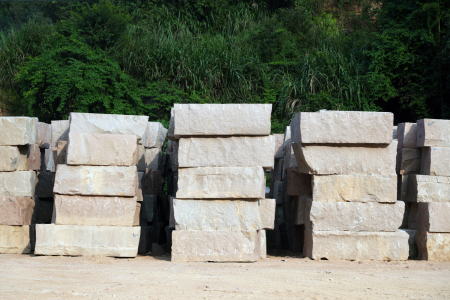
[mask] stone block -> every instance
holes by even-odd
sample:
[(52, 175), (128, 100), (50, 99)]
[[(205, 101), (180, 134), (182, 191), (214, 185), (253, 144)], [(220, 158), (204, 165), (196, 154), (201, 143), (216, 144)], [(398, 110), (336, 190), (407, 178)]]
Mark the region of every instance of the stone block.
[(147, 224), (141, 224), (140, 219), (141, 221), (141, 210), (142, 206), (141, 202), (134, 201), (135, 207), (135, 211), (132, 223), (132, 226), (136, 226), (145, 225)]
[(153, 226), (141, 226), (141, 231), (139, 245), (138, 249), (138, 253), (144, 254), (148, 254), (151, 250), (152, 242)]
[(54, 193), (58, 194), (73, 195), (100, 196), (121, 196), (134, 197), (136, 193), (136, 184), (138, 183), (137, 174), (137, 170), (135, 166), (128, 167), (116, 166), (80, 166), (58, 165), (55, 180)]
[(401, 226), (405, 209), (405, 203), (400, 201), (385, 204), (372, 202), (365, 203), (351, 202), (319, 202), (310, 200), (306, 201), (305, 218), (305, 224), (306, 228), (316, 231), (351, 231), (358, 232), (362, 231), (375, 232), (394, 232)]
[(397, 188), (398, 190), (397, 196), (398, 200), (405, 201), (407, 201), (408, 189), (408, 181), (409, 175), (399, 175), (398, 178)]
[(412, 148), (417, 148), (417, 124), (415, 123), (399, 123), (398, 126), (397, 137), (398, 135), (398, 149), (407, 148), (414, 149)]
[(272, 104), (174, 104), (174, 137), (177, 138), (187, 136), (229, 136), (233, 135), (260, 136), (269, 135), (271, 127), (271, 118)]
[(145, 162), (145, 149), (144, 145), (138, 144), (137, 147), (137, 164), (136, 162), (137, 170), (140, 172), (145, 172), (146, 165)]
[(422, 119), (417, 121), (417, 147), (450, 147), (450, 120), (430, 119)]
[(152, 148), (150, 149), (145, 149), (144, 154), (145, 164), (145, 168), (153, 170), (153, 171), (162, 170), (162, 162), (163, 154), (160, 148)]
[(152, 222), (154, 219), (154, 214), (156, 209), (157, 203), (157, 196), (155, 195), (146, 195), (144, 196), (143, 205), (143, 213), (144, 213), (146, 218), (145, 218), (147, 222)]
[(0, 157), (3, 157), (0, 161), (0, 172), (26, 171), (28, 170), (27, 151), (27, 147), (23, 148), (24, 147), (10, 146), (0, 146)]
[(55, 172), (38, 172), (36, 178), (37, 178), (35, 190), (35, 195), (42, 198), (49, 198), (53, 197), (53, 190), (55, 178)]
[(143, 178), (145, 174), (145, 172), (138, 172), (138, 183), (136, 185), (136, 193), (137, 201), (142, 202), (143, 200), (143, 183), (142, 185)]
[(167, 136), (168, 131), (161, 123), (157, 122), (148, 122), (147, 125), (145, 133), (143, 139), (143, 145), (147, 148), (160, 148), (163, 146)]
[(417, 203), (418, 209), (418, 230), (422, 232), (443, 233), (450, 233), (450, 202), (445, 203)]
[(284, 147), (284, 134), (274, 134), (275, 146), (275, 159), (284, 159), (285, 154)]
[(32, 170), (39, 171), (41, 167), (41, 153), (38, 144), (28, 145), (27, 158), (27, 170)]
[(176, 194), (176, 198), (183, 199), (242, 199), (247, 198), (260, 199), (265, 197), (265, 186), (266, 182), (265, 173), (262, 167), (208, 167), (204, 168), (193, 168), (179, 169), (178, 176), (178, 190)]
[(267, 258), (267, 246), (266, 231), (264, 230), (258, 230), (258, 232), (260, 243), (260, 258)]
[(408, 201), (413, 202), (450, 202), (450, 177), (444, 176), (411, 175), (408, 175)]
[(418, 259), (422, 260), (435, 261), (450, 261), (450, 233), (438, 233), (422, 232), (418, 231), (415, 236), (415, 242), (417, 246), (418, 250)]
[(0, 172), (0, 195), (5, 196), (14, 196), (33, 197), (35, 196), (36, 174), (34, 171), (18, 171), (16, 172)]
[(417, 259), (418, 255), (418, 251), (417, 247), (415, 243), (415, 236), (417, 232), (416, 230), (405, 229), (401, 229), (410, 235), (409, 236), (408, 242), (409, 246), (409, 255), (408, 260)]
[(290, 196), (307, 196), (312, 194), (312, 190), (311, 175), (298, 172), (298, 167), (292, 168), (287, 169), (286, 178), (287, 183), (287, 187), (286, 194)]
[(273, 169), (274, 165), (274, 149), (275, 145), (273, 136), (267, 136), (263, 137), (237, 137), (215, 138), (183, 138), (179, 139), (178, 159), (179, 168), (200, 167), (252, 167), (261, 166), (267, 169)]
[(136, 164), (137, 156), (137, 140), (136, 135), (126, 134), (91, 134), (75, 133), (69, 132), (69, 142), (67, 152), (67, 164), (72, 165), (85, 165), (108, 166), (132, 166)]
[(133, 222), (136, 210), (136, 197), (98, 197), (81, 196), (55, 195), (54, 202), (55, 218), (55, 224), (60, 225), (83, 225), (106, 226), (133, 226)]
[(59, 141), (68, 141), (69, 128), (70, 122), (69, 120), (61, 120), (57, 121), (51, 121), (51, 132), (52, 136), (51, 141), (51, 147), (57, 147)]
[(29, 197), (5, 196), (0, 196), (0, 225), (20, 225), (18, 226), (26, 225), (31, 225), (34, 211), (35, 203), (33, 198)]
[(51, 146), (52, 139), (52, 135), (51, 124), (44, 123), (42, 122), (38, 122), (37, 131), (37, 139), (36, 144), (41, 148), (45, 149), (49, 149)]
[(31, 249), (30, 236), (30, 226), (27, 225), (23, 226), (14, 226), (0, 225), (0, 254), (26, 254), (30, 253)]
[[(63, 164), (67, 164), (67, 158), (68, 142), (66, 141), (60, 141), (58, 142), (58, 146), (56, 149), (56, 157), (55, 162), (56, 160), (56, 165)], [(53, 150), (53, 154), (55, 157), (55, 152), (53, 147), (52, 149)]]
[(161, 171), (154, 171), (149, 169), (148, 168), (143, 177), (142, 182), (143, 196), (150, 195), (158, 195), (162, 196), (162, 190), (164, 181), (161, 174)]
[(422, 154), (421, 167), (420, 174), (424, 175), (441, 176), (450, 176), (450, 147), (422, 147)]
[(378, 175), (395, 175), (397, 141), (392, 141), (391, 145), (380, 147), (358, 147), (354, 146), (350, 147), (316, 146), (306, 146), (299, 144), (292, 144), (293, 146), (299, 170), (298, 172), (321, 175), (339, 175), (360, 174), (369, 175), (373, 174)]
[(259, 200), (258, 201), (259, 207), (259, 211), (261, 218), (261, 228), (259, 229), (274, 229), (275, 222), (276, 200), (274, 199), (261, 199)]
[(397, 166), (396, 168), (397, 174), (404, 175), (414, 174), (418, 174), (421, 172), (422, 156), (422, 149), (406, 148), (401, 148), (403, 149), (398, 149), (397, 154)]
[[(45, 149), (44, 155), (45, 157), (45, 163), (44, 161), (45, 169), (42, 170), (44, 171), (51, 172), (55, 172), (56, 170), (56, 160), (57, 152), (52, 150), (56, 148), (54, 147), (49, 148), (51, 149)], [(55, 156), (54, 154), (55, 152)]]
[[(14, 146), (29, 145), (36, 144), (36, 135), (37, 137), (36, 128), (36, 119), (28, 117), (0, 117), (0, 146)], [(270, 118), (269, 123), (270, 125)]]
[(71, 225), (37, 224), (36, 227), (36, 238), (35, 255), (57, 255), (80, 256), (88, 256), (97, 255), (117, 257), (135, 257), (137, 254), (141, 227), (101, 226)]
[(312, 194), (315, 202), (370, 202), (393, 203), (397, 201), (397, 175), (314, 175), (312, 181)]
[(304, 256), (313, 259), (344, 260), (377, 260), (400, 261), (407, 260), (409, 255), (409, 246), (408, 242), (409, 236), (405, 231), (399, 230), (395, 232), (355, 232), (347, 231), (343, 232), (339, 231), (313, 231), (305, 228)]
[(386, 145), (392, 142), (393, 113), (381, 112), (334, 111), (321, 111), (317, 112), (307, 112), (297, 113), (291, 121), (292, 143), (311, 144), (349, 144), (356, 145), (371, 144)]
[(221, 262), (256, 262), (261, 256), (259, 236), (257, 231), (189, 231), (176, 230), (172, 232), (172, 262), (206, 262), (210, 261)]
[(409, 214), (411, 209), (411, 205), (415, 203), (409, 202), (401, 201), (405, 203), (405, 210), (403, 216), (402, 224), (400, 228), (401, 229), (407, 229), (409, 228), (408, 225)]

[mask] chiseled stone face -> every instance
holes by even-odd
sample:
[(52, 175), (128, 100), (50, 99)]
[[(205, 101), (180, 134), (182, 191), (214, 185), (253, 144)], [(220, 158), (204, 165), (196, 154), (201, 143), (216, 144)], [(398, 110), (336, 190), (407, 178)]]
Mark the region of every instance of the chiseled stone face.
[(259, 202), (259, 209), (261, 217), (261, 229), (274, 229), (275, 221), (276, 200), (274, 199), (261, 199), (257, 202)]
[(28, 117), (0, 117), (0, 146), (9, 146), (30, 145), (35, 144), (37, 135), (36, 130), (36, 119)]
[(136, 184), (138, 183), (137, 174), (137, 170), (135, 166), (128, 167), (114, 166), (80, 166), (58, 165), (55, 180), (54, 193), (59, 194), (73, 195), (112, 196), (123, 196), (134, 197), (136, 193)]
[(392, 141), (391, 145), (380, 147), (343, 147), (321, 146), (306, 146), (292, 143), (297, 161), (299, 172), (320, 175), (344, 175), (355, 174), (395, 175), (397, 143), (397, 141)]
[(382, 231), (387, 232), (394, 232), (401, 226), (405, 209), (405, 203), (401, 201), (394, 203), (389, 203), (385, 204), (373, 202), (364, 203), (352, 202), (321, 202), (306, 200), (305, 219), (305, 226), (310, 229), (316, 231), (352, 231), (359, 232), (361, 231), (376, 232)]
[(400, 261), (408, 259), (409, 251), (409, 245), (408, 243), (409, 235), (406, 231), (399, 230), (395, 232), (363, 232), (341, 231), (312, 231), (305, 228), (304, 256), (313, 259), (318, 259), (325, 258), (329, 260), (387, 260)]
[(435, 261), (450, 261), (450, 233), (438, 233), (424, 232), (418, 231), (415, 236), (415, 243), (418, 248), (418, 259), (422, 260)]
[(67, 155), (67, 164), (72, 165), (88, 165), (111, 166), (132, 166), (136, 164), (137, 152), (137, 140), (136, 135), (124, 134), (91, 134), (75, 133), (69, 132), (69, 141)]
[(407, 148), (403, 148), (398, 150), (397, 155), (397, 173), (401, 175), (418, 174), (421, 172), (422, 156), (422, 149)]
[(175, 138), (186, 136), (211, 136), (252, 135), (269, 135), (271, 127), (271, 118), (272, 104), (174, 104), (175, 123), (174, 132)]
[(134, 257), (137, 255), (141, 227), (99, 226), (71, 225), (36, 224), (36, 239), (35, 254), (42, 255), (55, 255), (86, 256), (99, 255), (117, 257)]
[(417, 121), (417, 147), (450, 147), (450, 120), (430, 119), (422, 119)]
[(31, 225), (35, 204), (33, 198), (29, 197), (5, 196), (0, 196), (0, 225)]
[(417, 215), (418, 219), (417, 226), (418, 224), (418, 230), (424, 232), (426, 231), (436, 233), (450, 233), (450, 201), (446, 203), (417, 203), (418, 211)]
[(260, 166), (265, 168), (272, 169), (274, 165), (274, 153), (275, 145), (273, 136), (266, 136), (262, 137), (237, 137), (215, 138), (183, 138), (179, 139), (178, 159), (179, 168), (196, 167), (251, 167)]
[(0, 172), (24, 171), (28, 168), (26, 153), (24, 158), (20, 148), (16, 146), (0, 146)]
[(157, 122), (148, 122), (147, 125), (143, 140), (143, 145), (144, 143), (145, 148), (160, 148), (163, 146), (167, 136), (168, 131), (161, 123)]
[(274, 134), (275, 146), (275, 159), (283, 159), (285, 155), (284, 146), (284, 134)]
[(257, 200), (209, 200), (173, 199), (173, 205), (175, 224), (175, 230), (203, 230), (207, 231), (218, 230), (241, 231), (258, 230), (262, 228), (260, 209)]
[(48, 149), (51, 147), (52, 135), (51, 124), (44, 123), (42, 122), (38, 122), (37, 131), (37, 139), (36, 143), (39, 147), (44, 149)]
[(407, 148), (417, 148), (417, 124), (415, 123), (399, 123), (398, 126), (397, 136), (398, 138), (398, 149)]
[(51, 141), (51, 147), (56, 147), (58, 146), (58, 142), (63, 141), (68, 141), (69, 126), (70, 124), (69, 120), (61, 120), (57, 121), (51, 121), (51, 132), (52, 136)]
[(22, 226), (14, 226), (0, 225), (0, 254), (25, 254), (30, 253), (31, 249), (30, 236), (30, 226), (26, 225)]
[(176, 198), (183, 199), (238, 199), (249, 198), (258, 199), (265, 198), (265, 173), (262, 167), (215, 167), (211, 168), (207, 167), (205, 168), (184, 168), (178, 170), (178, 190), (176, 194)]
[(313, 175), (312, 185), (312, 194), (315, 202), (370, 202), (393, 203), (397, 202), (397, 175)]
[(15, 196), (34, 197), (35, 193), (36, 177), (36, 173), (33, 171), (19, 171), (15, 172), (0, 172), (0, 195), (5, 196)]
[(133, 221), (136, 209), (136, 197), (99, 197), (81, 196), (55, 195), (54, 205), (55, 211), (55, 224), (60, 225), (83, 225), (106, 226), (133, 226)]
[(450, 202), (450, 177), (444, 176), (411, 175), (409, 175), (407, 189), (408, 187), (408, 201), (413, 202)]
[(172, 262), (205, 262), (209, 261), (222, 262), (255, 262), (261, 257), (260, 244), (260, 237), (256, 230), (252, 231), (190, 231), (176, 230), (172, 232)]
[(332, 111), (320, 111), (318, 112), (304, 112), (296, 114), (291, 123), (292, 136), (291, 143), (312, 144), (390, 144), (392, 139), (393, 113), (381, 112)]
[(422, 147), (422, 162), (420, 174), (424, 175), (441, 176), (450, 176), (450, 147)]

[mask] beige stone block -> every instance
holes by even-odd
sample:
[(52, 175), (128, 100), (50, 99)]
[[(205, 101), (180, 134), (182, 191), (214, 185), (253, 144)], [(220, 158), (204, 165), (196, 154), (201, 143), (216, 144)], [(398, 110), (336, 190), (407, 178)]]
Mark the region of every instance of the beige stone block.
[(37, 137), (36, 128), (36, 121), (34, 118), (26, 117), (0, 117), (0, 146), (10, 146), (31, 145), (36, 143), (36, 135)]
[(172, 232), (172, 262), (205, 262), (209, 261), (224, 262), (254, 262), (258, 260), (261, 254), (259, 236), (257, 231), (186, 231), (176, 230)]
[(145, 172), (146, 165), (145, 162), (145, 149), (144, 145), (137, 144), (137, 163), (136, 161), (137, 170), (140, 172)]
[(51, 132), (52, 136), (51, 141), (51, 147), (57, 147), (59, 141), (68, 141), (69, 128), (70, 122), (69, 120), (61, 120), (57, 121), (51, 121)]
[(145, 149), (144, 153), (145, 161), (145, 169), (150, 169), (154, 171), (158, 170), (162, 170), (162, 160), (163, 154), (160, 148), (153, 148), (149, 149)]
[(417, 148), (417, 124), (415, 123), (399, 123), (398, 126), (398, 135), (397, 133), (398, 139), (398, 149), (407, 148)]
[(274, 134), (275, 146), (275, 159), (284, 159), (285, 154), (284, 147), (284, 134)]
[[(248, 201), (244, 200), (209, 200), (173, 199), (173, 210), (176, 230), (199, 230), (210, 231), (217, 230), (240, 231), (258, 230), (263, 228), (262, 223), (261, 212), (270, 215), (270, 213), (264, 211), (267, 205), (260, 207), (257, 200), (252, 200)], [(271, 221), (266, 220), (266, 224)], [(271, 216), (265, 216), (266, 219)]]
[(27, 225), (23, 226), (14, 226), (0, 225), (0, 254), (25, 254), (30, 253), (31, 249), (30, 236), (30, 226)]
[(31, 225), (35, 204), (34, 199), (30, 197), (4, 196), (0, 196), (0, 225)]
[(250, 136), (255, 135), (260, 136), (269, 135), (271, 127), (271, 118), (272, 104), (175, 104), (174, 107), (174, 137), (177, 138), (185, 136), (220, 136), (243, 135)]
[(143, 177), (142, 182), (143, 195), (161, 195), (162, 197), (162, 191), (164, 180), (161, 174), (161, 171), (154, 171), (149, 169), (148, 168)]
[(354, 232), (348, 231), (344, 232), (338, 231), (312, 231), (305, 228), (305, 239), (303, 252), (304, 256), (313, 259), (320, 259), (325, 258), (329, 260), (377, 260), (400, 261), (408, 259), (409, 251), (409, 245), (408, 243), (409, 235), (406, 231), (399, 230), (395, 232)]
[(138, 183), (136, 185), (136, 193), (137, 201), (142, 202), (143, 200), (143, 186), (142, 182), (145, 174), (145, 172), (138, 172)]
[(102, 226), (70, 225), (36, 224), (36, 238), (35, 255), (58, 255), (81, 256), (95, 256), (99, 255), (103, 256), (124, 257), (135, 257), (137, 254), (140, 236), (140, 227)]
[(292, 138), (292, 143), (311, 144), (380, 144), (390, 144), (392, 140), (393, 113), (381, 112), (332, 111), (320, 111), (318, 112), (307, 112), (297, 113), (291, 122)]
[[(133, 217), (132, 226), (140, 226), (140, 216), (142, 205), (142, 203), (140, 202), (134, 201), (135, 207), (135, 212)], [(144, 225), (143, 223), (142, 225)]]
[(311, 175), (298, 172), (298, 168), (296, 167), (287, 169), (286, 179), (287, 183), (287, 187), (286, 194), (289, 196), (307, 196), (312, 194), (312, 185), (311, 181), (312, 181)]
[(312, 194), (315, 202), (370, 202), (393, 203), (397, 201), (397, 175), (312, 175)]
[(183, 199), (238, 199), (249, 198), (258, 199), (265, 198), (265, 173), (262, 167), (207, 167), (205, 168), (187, 168), (178, 170), (178, 190), (176, 194), (176, 198)]
[[(56, 148), (55, 147), (51, 147), (51, 149), (45, 149), (44, 154), (45, 161), (44, 162), (45, 169), (44, 170), (48, 172), (55, 172), (56, 170), (56, 160), (57, 150), (55, 151), (52, 150)], [(55, 156), (52, 154), (55, 153)]]
[(35, 195), (42, 198), (49, 198), (53, 197), (53, 192), (55, 177), (55, 172), (38, 172), (36, 178), (37, 178), (35, 190)]
[(0, 195), (5, 196), (13, 196), (34, 197), (35, 193), (36, 177), (36, 173), (33, 171), (19, 171), (15, 172), (0, 172)]
[(395, 175), (397, 141), (392, 141), (391, 145), (380, 147), (342, 147), (320, 146), (303, 146), (300, 144), (292, 144), (293, 146), (299, 170), (298, 172), (321, 175), (338, 175), (361, 174), (369, 175), (373, 174), (378, 175)]
[(450, 147), (450, 120), (428, 119), (422, 119), (417, 121), (417, 147)]
[(409, 175), (399, 175), (398, 178), (397, 188), (398, 190), (397, 196), (398, 200), (404, 201), (408, 201), (408, 181)]
[(136, 135), (124, 134), (92, 134), (72, 133), (69, 133), (69, 142), (67, 152), (67, 164), (72, 165), (87, 165), (110, 166), (132, 166), (136, 164), (137, 154), (137, 140)]
[(358, 232), (362, 231), (375, 232), (391, 232), (395, 231), (401, 226), (405, 209), (405, 203), (400, 201), (386, 204), (373, 202), (364, 203), (352, 202), (319, 202), (310, 200), (306, 201), (305, 218), (305, 226), (309, 229), (316, 231), (353, 231)]
[(418, 209), (418, 230), (422, 232), (428, 231), (434, 233), (450, 233), (450, 202), (445, 203), (417, 203)]
[(418, 231), (415, 236), (415, 243), (418, 249), (418, 259), (422, 260), (435, 261), (450, 261), (450, 233), (438, 233), (422, 232)]
[(58, 194), (96, 196), (123, 196), (134, 197), (136, 192), (136, 184), (138, 183), (136, 166), (127, 167), (117, 166), (80, 166), (58, 165), (55, 180), (54, 193)]
[(28, 145), (27, 158), (27, 170), (32, 170), (39, 171), (41, 167), (41, 153), (38, 144)]
[(422, 149), (403, 148), (398, 150), (397, 155), (397, 173), (401, 175), (415, 174), (419, 174), (421, 170), (422, 156)]
[(421, 167), (420, 174), (424, 175), (443, 176), (450, 176), (450, 147), (422, 147), (422, 162)]
[(450, 177), (444, 176), (411, 175), (408, 175), (408, 201), (413, 202), (450, 202)]
[(258, 232), (260, 243), (260, 249), (261, 255), (260, 253), (260, 258), (267, 258), (267, 246), (266, 231), (264, 230), (258, 230)]
[(45, 149), (49, 149), (51, 146), (52, 139), (52, 135), (51, 124), (44, 123), (42, 122), (38, 122), (37, 131), (37, 137), (36, 144), (41, 148)]
[(163, 146), (167, 136), (168, 131), (161, 123), (157, 122), (148, 122), (147, 125), (143, 140), (143, 145), (147, 148), (160, 148)]
[(19, 170), (24, 171), (22, 168), (27, 167), (27, 163), (24, 164), (23, 160), (23, 156), (21, 154), (20, 148), (16, 146), (0, 146), (0, 157), (3, 157), (0, 161), (0, 172), (6, 172), (17, 171)]
[(60, 225), (84, 225), (107, 226), (133, 226), (133, 222), (136, 209), (136, 197), (98, 197), (81, 196), (55, 195), (54, 203), (55, 213), (55, 224)]
[(272, 229), (273, 231), (275, 224), (275, 220), (276, 200), (274, 199), (261, 199), (258, 201), (259, 205), (259, 211), (261, 218), (261, 229)]

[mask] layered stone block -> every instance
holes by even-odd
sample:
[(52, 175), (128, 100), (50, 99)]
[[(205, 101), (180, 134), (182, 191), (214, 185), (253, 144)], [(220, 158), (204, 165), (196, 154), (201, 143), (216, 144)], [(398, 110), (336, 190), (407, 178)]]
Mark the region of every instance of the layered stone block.
[(172, 262), (205, 262), (209, 261), (232, 262), (255, 262), (260, 258), (261, 254), (260, 247), (261, 243), (257, 231), (189, 231), (177, 230), (172, 232)]
[(421, 172), (422, 156), (422, 149), (403, 148), (398, 150), (397, 157), (397, 173), (401, 175), (415, 174), (419, 174)]
[(259, 229), (274, 229), (275, 223), (276, 199), (261, 199), (258, 201), (259, 207), (259, 211), (261, 218), (261, 228)]
[(193, 168), (179, 169), (178, 176), (178, 190), (175, 196), (180, 199), (238, 199), (249, 198), (258, 199), (265, 198), (265, 173), (262, 167), (226, 167), (220, 168), (216, 167), (208, 168)]
[(401, 230), (394, 232), (354, 232), (348, 231), (344, 232), (340, 231), (313, 231), (306, 228), (305, 233), (303, 255), (312, 259), (345, 260), (389, 260), (398, 261), (407, 260), (409, 255), (409, 247), (408, 240), (410, 235), (406, 232)]
[(430, 119), (422, 119), (417, 121), (417, 147), (450, 147), (450, 120)]
[(35, 193), (36, 177), (36, 173), (33, 171), (19, 171), (15, 172), (0, 172), (0, 195), (5, 196), (13, 196), (34, 197)]
[(420, 174), (424, 175), (443, 176), (450, 176), (450, 147), (423, 147), (422, 152), (421, 169)]
[[(36, 128), (37, 126), (35, 118), (25, 117), (0, 117), (0, 146), (12, 146), (27, 145), (31, 145), (36, 143)], [(270, 124), (270, 118), (269, 121)]]
[(272, 104), (174, 104), (174, 111), (175, 116), (174, 121), (174, 137), (177, 138), (185, 136), (222, 136), (241, 135), (252, 136), (256, 135), (260, 136), (269, 135), (271, 127), (271, 118)]
[(378, 147), (344, 147), (322, 146), (306, 146), (294, 143), (292, 144), (297, 161), (299, 172), (303, 173), (327, 175), (339, 175), (360, 174), (369, 175), (373, 174), (378, 175), (392, 175), (396, 174), (395, 170), (396, 162), (397, 141), (393, 141), (388, 146)]
[(417, 124), (415, 123), (399, 123), (398, 126), (397, 134), (398, 144), (398, 149), (407, 148), (417, 148)]
[(450, 233), (436, 233), (424, 232), (418, 231), (415, 236), (415, 243), (418, 249), (418, 259), (422, 260), (435, 261), (450, 261)]
[(238, 137), (216, 138), (183, 138), (179, 140), (178, 159), (178, 167), (182, 168), (195, 167), (248, 167), (261, 166), (268, 169), (273, 169), (274, 165), (274, 153), (275, 145), (273, 136), (265, 136), (263, 137)]
[(0, 225), (16, 225), (20, 226), (25, 225), (31, 225), (34, 211), (35, 203), (33, 198), (29, 197), (5, 196), (0, 196)]
[(51, 124), (44, 123), (42, 122), (38, 122), (37, 131), (37, 138), (36, 143), (39, 147), (44, 149), (48, 149), (51, 147), (52, 135)]
[(30, 226), (27, 225), (23, 226), (12, 226), (0, 225), (0, 254), (25, 254), (30, 253), (31, 249), (30, 236)]
[(445, 203), (417, 203), (418, 212), (417, 216), (418, 220), (418, 230), (422, 232), (443, 233), (450, 233), (450, 201)]
[(80, 166), (58, 165), (55, 180), (54, 189), (54, 193), (59, 194), (71, 195), (104, 196), (123, 196), (134, 197), (136, 193), (136, 186), (138, 183), (137, 170), (135, 166), (128, 167), (118, 166)]
[(70, 122), (69, 120), (61, 120), (57, 121), (51, 121), (51, 132), (52, 136), (51, 141), (51, 147), (56, 147), (58, 146), (58, 142), (63, 141), (68, 141), (69, 128)]
[(36, 238), (35, 255), (58, 255), (81, 256), (97, 255), (117, 257), (135, 257), (137, 254), (140, 236), (140, 227), (101, 226), (72, 225), (36, 224)]
[(408, 175), (408, 201), (413, 202), (450, 202), (450, 177), (442, 176), (411, 175)]
[(321, 111), (317, 112), (307, 112), (297, 113), (291, 122), (291, 143), (312, 144), (384, 144), (386, 145), (391, 143), (392, 139), (393, 113), (381, 112), (332, 111)]
[(26, 171), (28, 168), (27, 153), (27, 149), (22, 147), (12, 146), (0, 146), (0, 157), (2, 158), (0, 161), (0, 172)]
[(164, 144), (168, 131), (161, 123), (157, 122), (148, 122), (147, 125), (143, 139), (143, 145), (147, 148), (161, 148)]

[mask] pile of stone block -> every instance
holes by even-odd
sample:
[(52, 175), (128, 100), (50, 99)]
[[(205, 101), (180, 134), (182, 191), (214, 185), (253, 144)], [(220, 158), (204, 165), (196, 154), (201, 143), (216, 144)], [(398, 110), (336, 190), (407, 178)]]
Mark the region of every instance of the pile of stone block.
[(13, 253), (17, 254), (28, 253), (32, 250), (31, 240), (32, 232), (30, 225), (33, 223), (35, 202), (34, 200), (36, 180), (36, 174), (34, 170), (39, 167), (39, 148), (36, 143), (36, 137), (37, 119), (26, 117), (0, 117), (0, 154), (1, 158), (0, 165), (0, 253)]
[[(54, 188), (54, 200), (52, 224), (36, 224), (36, 255), (100, 255), (120, 257), (133, 257), (137, 256), (140, 233), (139, 220), (140, 203), (138, 202), (139, 186), (137, 167), (138, 161), (138, 145), (144, 143), (144, 136), (149, 117), (140, 116), (106, 115), (96, 114), (70, 113), (66, 150), (61, 150), (62, 155), (61, 160), (57, 158)], [(56, 126), (52, 123), (52, 137), (57, 133)], [(62, 138), (52, 138), (52, 143), (58, 141), (58, 149)]]
[(312, 259), (347, 260), (407, 260), (409, 253), (409, 235), (406, 231), (398, 230), (402, 223), (405, 207), (403, 201), (397, 201), (397, 177), (395, 169), (396, 159), (397, 141), (393, 141), (393, 113), (328, 111), (321, 111), (313, 113), (297, 113), (291, 123), (291, 140), (300, 173), (312, 175), (312, 198), (302, 198), (297, 210), (298, 218), (302, 218), (305, 225), (303, 254)]
[(176, 104), (168, 137), (178, 139), (178, 177), (176, 197), (173, 201), (173, 208), (175, 231), (172, 232), (172, 261), (224, 261), (253, 262), (264, 256), (266, 248), (265, 229), (273, 229), (275, 213), (275, 199), (265, 199), (266, 174), (264, 169), (272, 169), (274, 164), (274, 137), (270, 135), (270, 125), (271, 105), (234, 104)]

